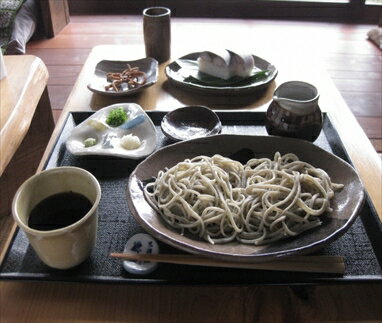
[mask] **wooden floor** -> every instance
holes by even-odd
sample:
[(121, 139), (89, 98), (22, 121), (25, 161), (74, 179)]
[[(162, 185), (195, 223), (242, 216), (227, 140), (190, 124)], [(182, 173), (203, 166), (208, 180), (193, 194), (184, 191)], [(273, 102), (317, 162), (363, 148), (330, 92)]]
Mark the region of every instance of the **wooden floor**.
[[(379, 153), (382, 151), (382, 52), (374, 44), (367, 40), (367, 31), (376, 26), (369, 25), (358, 25), (334, 23), (283, 21), (257, 20), (248, 21), (257, 32), (266, 32), (273, 36), (277, 37), (278, 32), (287, 30), (289, 37), (299, 37), (302, 41), (314, 37), (317, 47), (321, 49), (317, 54), (324, 63), (330, 75), (343, 97)], [(41, 57), (48, 67), (50, 78), (48, 86), (53, 110), (56, 120), (59, 115), (84, 62), (92, 47), (101, 44), (114, 44), (141, 43), (143, 37), (140, 25), (140, 17), (116, 16), (71, 16), (71, 22), (56, 38), (41, 40), (34, 40), (28, 43), (27, 54), (31, 54)]]

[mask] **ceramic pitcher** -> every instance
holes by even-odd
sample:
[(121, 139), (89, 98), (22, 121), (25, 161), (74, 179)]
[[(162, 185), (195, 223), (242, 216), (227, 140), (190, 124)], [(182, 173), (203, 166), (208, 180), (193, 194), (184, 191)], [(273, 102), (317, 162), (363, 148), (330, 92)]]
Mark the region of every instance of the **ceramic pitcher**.
[(274, 135), (292, 137), (313, 141), (317, 139), (322, 128), (322, 114), (318, 104), (319, 94), (317, 88), (308, 83), (299, 81), (291, 81), (282, 84), (275, 90), (272, 102), (268, 108), (266, 115), (266, 128), (269, 134)]

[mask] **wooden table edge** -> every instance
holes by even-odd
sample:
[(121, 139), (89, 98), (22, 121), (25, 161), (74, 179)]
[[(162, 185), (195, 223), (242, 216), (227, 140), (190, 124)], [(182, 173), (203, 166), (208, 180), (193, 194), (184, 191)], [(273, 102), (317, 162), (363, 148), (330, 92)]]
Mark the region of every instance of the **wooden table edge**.
[[(13, 60), (15, 58), (27, 58), (32, 60), (31, 67), (33, 72), (39, 71), (40, 75), (38, 75), (39, 87), (33, 89), (38, 95), (35, 97), (41, 97), (47, 87), (49, 77), (49, 73), (47, 68), (44, 62), (39, 57), (32, 55), (25, 55), (21, 56), (15, 55), (8, 55), (4, 57), (5, 62)], [(8, 236), (3, 248), (0, 253), (0, 263), (1, 265), (9, 248), (10, 244), (14, 237), (17, 226), (14, 222), (8, 234)], [(17, 102), (17, 104), (15, 108), (17, 113), (12, 113), (7, 121), (3, 127), (8, 127), (9, 122), (13, 120), (17, 117), (19, 117), (20, 111), (20, 107), (22, 108), (25, 102), (22, 100)], [(34, 113), (27, 119), (23, 119), (23, 134), (21, 137), (20, 142), (21, 142), (28, 130), (31, 124), (33, 117)], [(2, 174), (6, 167), (2, 165), (7, 165), (10, 159), (4, 160), (2, 155), (2, 158), (0, 170), (0, 174)], [(1, 141), (4, 141), (3, 130), (1, 136)], [(29, 78), (25, 85), (29, 84), (32, 80)], [(23, 92), (25, 92), (25, 88), (28, 86), (24, 86)], [(37, 109), (38, 101), (37, 101), (35, 105)]]
[[(24, 113), (25, 108), (29, 106), (34, 106), (34, 111), (36, 110), (39, 100), (44, 91), (47, 86), (49, 75), (47, 67), (39, 57), (32, 55), (26, 55), (22, 56), (14, 55), (9, 56), (4, 56), (5, 63), (7, 64), (14, 59), (22, 58), (32, 59), (29, 76), (22, 90), (23, 95), (18, 100), (9, 117), (1, 130), (1, 146), (3, 146), (4, 142), (13, 142), (13, 147), (15, 147), (12, 155), (8, 154), (4, 157), (2, 148), (0, 148), (2, 157), (0, 163), (0, 175), (2, 174), (17, 148), (25, 136), (31, 124), (34, 114), (28, 114)], [(10, 124), (15, 122), (22, 127), (19, 130), (19, 137), (14, 138), (12, 128)], [(30, 97), (28, 93), (33, 92), (33, 96), (36, 100), (32, 103), (25, 100)], [(31, 88), (30, 86), (31, 82), (38, 85)], [(37, 79), (32, 77), (37, 73)]]

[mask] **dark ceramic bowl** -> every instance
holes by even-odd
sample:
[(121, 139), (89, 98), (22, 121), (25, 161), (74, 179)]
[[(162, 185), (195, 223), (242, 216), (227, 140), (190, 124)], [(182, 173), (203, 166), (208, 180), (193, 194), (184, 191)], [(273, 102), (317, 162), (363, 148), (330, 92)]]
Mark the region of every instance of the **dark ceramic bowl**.
[(208, 108), (203, 106), (187, 106), (185, 107), (179, 108), (170, 112), (165, 115), (161, 123), (161, 128), (164, 134), (169, 138), (176, 141), (180, 141), (215, 135), (220, 133), (222, 129), (221, 121), (215, 112)]
[[(338, 157), (304, 140), (271, 136), (218, 135), (173, 144), (159, 150), (140, 163), (129, 178), (127, 193), (127, 201), (132, 214), (141, 226), (154, 237), (172, 246), (194, 254), (198, 254), (229, 261), (256, 262), (275, 260), (285, 256), (298, 255), (315, 252), (342, 236), (350, 227), (358, 215), (364, 200), (364, 192), (362, 184), (355, 170), (347, 163)], [(295, 153), (300, 159), (324, 170), (331, 176), (333, 182), (345, 184), (343, 189), (337, 192), (331, 202), (332, 212), (327, 214), (322, 218), (323, 224), (296, 237), (278, 241), (272, 244), (260, 246), (241, 244), (234, 242), (212, 245), (194, 236), (183, 234), (168, 226), (146, 200), (143, 191), (144, 184), (156, 177), (159, 171), (169, 168), (186, 159), (201, 155), (210, 156), (217, 154), (228, 157), (235, 156), (235, 160), (241, 160), (241, 154), (248, 157), (249, 153), (257, 158), (265, 157), (272, 158), (277, 151), (282, 154)]]

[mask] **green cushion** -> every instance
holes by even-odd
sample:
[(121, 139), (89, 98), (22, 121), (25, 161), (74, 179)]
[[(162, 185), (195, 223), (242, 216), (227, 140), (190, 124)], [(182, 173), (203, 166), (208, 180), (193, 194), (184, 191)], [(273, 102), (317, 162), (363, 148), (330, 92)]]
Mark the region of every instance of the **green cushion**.
[(21, 7), (25, 0), (1, 0), (0, 3), (0, 41), (1, 51), (5, 52), (12, 33), (12, 28), (16, 15), (18, 11)]

